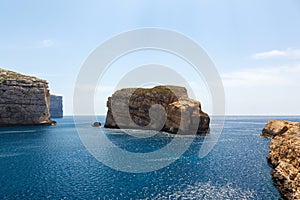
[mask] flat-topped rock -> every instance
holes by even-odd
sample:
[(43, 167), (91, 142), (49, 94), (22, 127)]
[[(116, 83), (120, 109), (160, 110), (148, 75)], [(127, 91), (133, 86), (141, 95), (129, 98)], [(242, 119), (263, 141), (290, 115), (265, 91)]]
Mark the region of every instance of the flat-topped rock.
[(105, 125), (106, 128), (121, 128), (136, 129), (159, 130), (165, 131), (170, 133), (189, 134), (202, 134), (208, 132), (210, 120), (209, 116), (201, 110), (201, 105), (199, 101), (188, 98), (187, 90), (183, 87), (173, 86), (158, 86), (149, 89), (145, 88), (127, 88), (116, 91), (112, 96), (108, 98), (107, 105), (108, 108)]
[(47, 81), (31, 76), (27, 76), (22, 74), (0, 68), (0, 126), (30, 125), (50, 125), (53, 123), (50, 119), (49, 107), (50, 103), (50, 94), (48, 89), (48, 85)]
[(280, 120), (270, 120), (265, 126), (263, 130), (261, 135), (268, 137), (272, 137), (270, 145), (270, 151), (267, 157), (268, 162), (273, 166), (272, 176), (275, 183), (278, 187), (282, 195), (287, 199), (300, 199), (300, 122), (292, 122)]

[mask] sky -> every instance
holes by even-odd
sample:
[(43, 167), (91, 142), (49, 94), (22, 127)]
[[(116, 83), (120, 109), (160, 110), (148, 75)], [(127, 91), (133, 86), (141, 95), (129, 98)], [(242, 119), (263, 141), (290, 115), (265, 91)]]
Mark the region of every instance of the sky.
[[(83, 64), (93, 50), (110, 38), (120, 33), (140, 28), (151, 27), (166, 29), (175, 31), (185, 35), (199, 44), (206, 52), (214, 63), (221, 77), (226, 97), (226, 114), (233, 115), (295, 115), (300, 114), (299, 102), (300, 101), (300, 0), (287, 0), (283, 1), (275, 0), (229, 0), (225, 1), (213, 0), (192, 0), (188, 1), (164, 0), (92, 1), (54, 0), (48, 1), (32, 0), (22, 1), (13, 0), (9, 1), (0, 1), (0, 25), (1, 29), (0, 46), (0, 68), (11, 70), (45, 79), (49, 82), (50, 90), (52, 94), (62, 95), (64, 99), (64, 115), (73, 115), (73, 96), (76, 79)], [(126, 71), (130, 71), (134, 65), (152, 62), (175, 66), (174, 70), (188, 78), (196, 96), (202, 103), (204, 110), (211, 111), (211, 106), (208, 88), (202, 88), (203, 80), (198, 83), (196, 77), (192, 78), (193, 70), (186, 70), (187, 66), (177, 58), (163, 53), (148, 51), (136, 53), (120, 60), (110, 68), (99, 82), (99, 93), (95, 93), (96, 113), (105, 114), (106, 110), (106, 97), (112, 94), (118, 81)]]

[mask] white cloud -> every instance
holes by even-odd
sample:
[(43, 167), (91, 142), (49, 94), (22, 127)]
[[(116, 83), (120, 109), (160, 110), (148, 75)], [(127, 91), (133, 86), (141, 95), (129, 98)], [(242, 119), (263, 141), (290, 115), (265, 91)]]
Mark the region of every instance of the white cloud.
[(289, 48), (285, 50), (273, 50), (265, 52), (259, 53), (254, 54), (253, 57), (255, 59), (276, 58), (274, 57), (281, 58), (300, 58), (300, 49), (295, 49)]
[(267, 68), (260, 68), (239, 70), (221, 74), (225, 90), (227, 107), (227, 114), (235, 114), (272, 115), (292, 115), (299, 114), (299, 109), (300, 93), (298, 92), (300, 88), (300, 81), (299, 77), (300, 71), (300, 64), (298, 65)]
[(300, 71), (300, 65), (295, 66), (285, 66), (269, 68), (264, 68), (248, 69), (226, 73), (221, 74), (222, 79), (225, 87), (250, 87), (275, 86), (279, 86), (300, 85), (300, 81), (299, 77)]
[(46, 39), (39, 42), (40, 47), (44, 48), (48, 48), (53, 46), (54, 45), (54, 41), (49, 39)]

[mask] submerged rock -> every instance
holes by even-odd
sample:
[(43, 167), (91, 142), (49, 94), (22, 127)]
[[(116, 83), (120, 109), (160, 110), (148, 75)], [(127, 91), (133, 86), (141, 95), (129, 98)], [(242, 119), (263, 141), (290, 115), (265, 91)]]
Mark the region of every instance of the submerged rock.
[(57, 124), (57, 122), (53, 120), (52, 120), (50, 125), (52, 126), (56, 126)]
[(53, 123), (50, 119), (49, 104), (50, 106), (50, 94), (48, 88), (48, 83), (44, 80), (39, 79), (35, 77), (30, 76), (26, 76), (12, 71), (6, 70), (0, 68), (0, 126), (28, 125), (50, 125)]
[(200, 102), (192, 99), (188, 98), (187, 90), (183, 87), (173, 86), (157, 86), (151, 89), (139, 88), (127, 88), (116, 91), (112, 96), (108, 98), (107, 104), (108, 110), (105, 125), (106, 128), (118, 128), (141, 129), (164, 131), (171, 133), (188, 134), (200, 134), (207, 133), (209, 130), (210, 117), (202, 111)]
[(95, 122), (91, 125), (94, 127), (101, 127), (101, 122)]
[(268, 162), (273, 166), (272, 176), (275, 183), (278, 187), (282, 195), (287, 199), (300, 199), (300, 122), (294, 122), (275, 120), (270, 120), (265, 126), (263, 130), (261, 136), (272, 137), (270, 145), (270, 151), (267, 157)]

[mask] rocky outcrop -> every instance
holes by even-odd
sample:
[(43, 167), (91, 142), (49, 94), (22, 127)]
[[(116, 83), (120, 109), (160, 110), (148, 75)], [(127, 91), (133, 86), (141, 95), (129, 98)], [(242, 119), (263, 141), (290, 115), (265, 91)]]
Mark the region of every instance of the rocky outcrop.
[(48, 83), (44, 80), (39, 79), (35, 77), (30, 76), (26, 76), (18, 73), (6, 70), (0, 68), (0, 126), (25, 125), (49, 125), (53, 123), (50, 119), (49, 105), (50, 101), (50, 94), (48, 88)]
[(62, 96), (52, 95), (50, 97), (50, 114), (52, 118), (62, 118), (63, 116), (63, 111)]
[(122, 128), (135, 129), (160, 130), (171, 133), (186, 134), (202, 134), (208, 132), (210, 120), (209, 116), (201, 110), (201, 105), (199, 101), (188, 98), (187, 90), (183, 87), (173, 86), (157, 86), (151, 89), (139, 88), (127, 88), (116, 91), (112, 96), (108, 98), (107, 105), (108, 108), (105, 125), (106, 128)]
[(291, 122), (283, 120), (270, 120), (265, 126), (262, 131), (261, 136), (272, 138), (278, 135), (280, 135), (287, 132), (297, 132), (299, 129), (299, 123), (297, 122)]
[(273, 137), (270, 144), (270, 151), (267, 157), (268, 162), (273, 166), (272, 176), (275, 183), (278, 187), (280, 191), (284, 198), (289, 199), (300, 199), (300, 123), (296, 122), (282, 121), (274, 120), (270, 120), (265, 126), (263, 130), (261, 135), (269, 137)]

